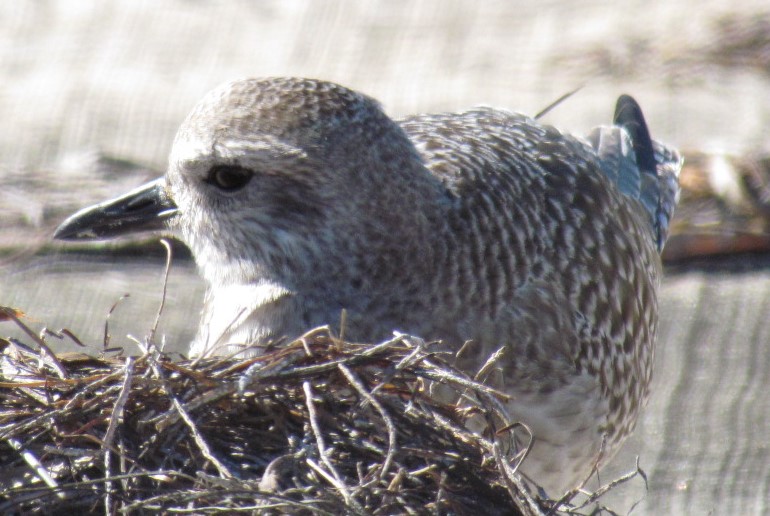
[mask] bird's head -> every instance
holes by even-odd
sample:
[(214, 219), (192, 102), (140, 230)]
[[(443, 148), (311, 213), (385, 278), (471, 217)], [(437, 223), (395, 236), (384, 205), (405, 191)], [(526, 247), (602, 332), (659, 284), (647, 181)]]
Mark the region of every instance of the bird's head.
[[(349, 252), (357, 235), (386, 237), (399, 210), (397, 197), (419, 195), (419, 175), (412, 172), (422, 166), (414, 148), (398, 125), (385, 115), (376, 101), (333, 83), (303, 79), (250, 79), (228, 83), (207, 94), (185, 119), (176, 136), (165, 176), (121, 197), (80, 211), (61, 224), (55, 235), (61, 239), (105, 239), (140, 230), (170, 229), (190, 247), (205, 278), (214, 283), (238, 282), (267, 275), (297, 275), (296, 267), (311, 271), (320, 254)], [(397, 175), (399, 188), (387, 187)]]

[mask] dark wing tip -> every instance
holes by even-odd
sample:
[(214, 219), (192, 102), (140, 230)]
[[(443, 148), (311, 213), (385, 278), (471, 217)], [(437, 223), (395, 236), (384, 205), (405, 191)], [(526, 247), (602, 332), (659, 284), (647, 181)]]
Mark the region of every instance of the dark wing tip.
[(615, 125), (622, 127), (626, 130), (631, 139), (637, 164), (641, 171), (654, 173), (656, 169), (656, 163), (652, 140), (642, 111), (638, 103), (631, 96), (623, 94), (618, 98), (613, 121)]

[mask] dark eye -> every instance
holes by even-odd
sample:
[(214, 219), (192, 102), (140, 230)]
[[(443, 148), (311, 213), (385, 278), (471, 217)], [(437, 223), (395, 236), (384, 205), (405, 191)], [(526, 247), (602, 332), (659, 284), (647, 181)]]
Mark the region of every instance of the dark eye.
[(251, 179), (253, 175), (251, 170), (235, 165), (219, 165), (211, 168), (208, 173), (205, 182), (214, 186), (224, 191), (232, 192), (243, 188)]

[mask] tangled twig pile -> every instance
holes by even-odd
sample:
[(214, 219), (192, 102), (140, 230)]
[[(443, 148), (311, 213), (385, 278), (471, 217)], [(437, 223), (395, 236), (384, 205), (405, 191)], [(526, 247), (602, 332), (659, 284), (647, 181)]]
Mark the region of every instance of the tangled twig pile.
[[(514, 469), (522, 454), (513, 455), (513, 433), (523, 429), (510, 424), (502, 402), (507, 396), (471, 379), (452, 365), (453, 356), (405, 334), (378, 345), (355, 344), (335, 338), (325, 327), (309, 332), (297, 341), (266, 348), (257, 358), (245, 359), (221, 357), (175, 363), (152, 344), (152, 331), (144, 355), (130, 358), (106, 349), (99, 357), (76, 354), (56, 354), (20, 318), (20, 312), (0, 306), (0, 320), (13, 320), (37, 345), (33, 348), (16, 339), (0, 340), (0, 513), (49, 514), (99, 510), (107, 514), (147, 512), (298, 514), (480, 514), (536, 515), (580, 512), (617, 485), (644, 473), (638, 469), (608, 484), (576, 506), (566, 497), (559, 501), (534, 500)], [(467, 429), (468, 418), (477, 418), (498, 431), (480, 435)], [(608, 511), (605, 507), (594, 507), (593, 513)]]
[[(340, 342), (324, 330), (315, 330), (296, 342), (281, 345), (249, 360), (218, 358), (193, 362), (174, 362), (152, 349), (140, 357), (58, 357), (6, 340), (0, 393), (0, 464), (4, 472), (0, 481), (0, 512), (49, 512), (104, 508), (105, 513), (155, 511), (196, 512), (253, 511), (281, 513), (356, 514), (432, 513), (535, 514), (539, 512), (502, 456), (500, 437), (482, 437), (466, 429), (462, 420), (470, 414), (495, 420), (500, 394), (467, 378), (420, 340), (402, 336), (376, 346)], [(438, 384), (464, 397), (463, 410), (426, 392)]]

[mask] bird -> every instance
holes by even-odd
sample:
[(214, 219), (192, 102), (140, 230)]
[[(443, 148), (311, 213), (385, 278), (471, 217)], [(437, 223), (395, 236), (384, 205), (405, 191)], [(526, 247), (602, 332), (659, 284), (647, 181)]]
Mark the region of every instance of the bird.
[(438, 341), (450, 351), (469, 346), (459, 366), (475, 375), (494, 352), (498, 358), (483, 379), (511, 396), (506, 407), (533, 432), (532, 448), (518, 471), (553, 497), (580, 486), (593, 469), (606, 463), (630, 434), (649, 395), (658, 320), (657, 295), (662, 272), (660, 256), (679, 194), (678, 175), (683, 160), (674, 148), (652, 140), (639, 104), (627, 94), (618, 98), (612, 125), (596, 127), (584, 137), (570, 135), (529, 116), (485, 106), (455, 113), (419, 114), (393, 120), (374, 98), (331, 82), (301, 78), (236, 79), (209, 92), (190, 112), (175, 135), (165, 175), (122, 196), (78, 211), (61, 224), (53, 237), (64, 240), (108, 239), (139, 231), (168, 232), (187, 244), (207, 285), (198, 334), (190, 347), (190, 356), (236, 353), (249, 357), (270, 341), (301, 336), (308, 328), (338, 324), (344, 309), (346, 340), (374, 343), (400, 332)]

